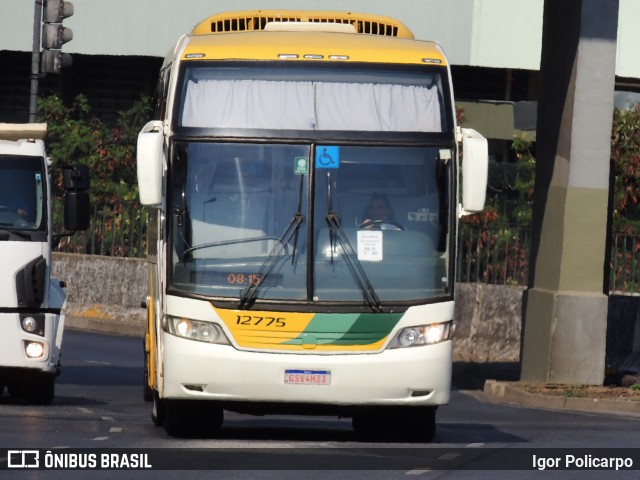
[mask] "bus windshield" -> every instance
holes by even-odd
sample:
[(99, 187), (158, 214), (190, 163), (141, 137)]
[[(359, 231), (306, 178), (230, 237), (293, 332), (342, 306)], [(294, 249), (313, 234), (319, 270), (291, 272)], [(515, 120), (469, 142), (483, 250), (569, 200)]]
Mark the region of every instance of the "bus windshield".
[(43, 158), (36, 157), (0, 156), (0, 229), (39, 230), (45, 230), (45, 203)]
[(445, 67), (429, 66), (380, 66), (350, 65), (347, 69), (341, 65), (329, 64), (276, 62), (271, 66), (263, 64), (259, 66), (228, 62), (199, 62), (184, 62), (177, 112), (177, 127), (320, 131), (405, 132), (438, 133), (449, 131), (452, 120), (448, 118), (448, 92), (443, 91)]
[(264, 300), (290, 302), (365, 302), (375, 311), (386, 303), (420, 301), (449, 294), (449, 226), (451, 221), (449, 193), (451, 149), (422, 146), (341, 145), (304, 143), (267, 143), (196, 141), (174, 141), (172, 177), (169, 181), (169, 202), (172, 254), (171, 285), (179, 291), (235, 301), (242, 307)]

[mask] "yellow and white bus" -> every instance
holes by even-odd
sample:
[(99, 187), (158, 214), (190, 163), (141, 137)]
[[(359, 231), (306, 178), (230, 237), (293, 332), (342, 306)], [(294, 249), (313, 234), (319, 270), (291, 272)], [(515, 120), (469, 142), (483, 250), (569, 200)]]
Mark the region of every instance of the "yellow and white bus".
[[(483, 209), (487, 166), (487, 141), (474, 131), (457, 129), (450, 71), (446, 57), (437, 42), (417, 41), (403, 23), (388, 17), (355, 13), (311, 11), (243, 11), (212, 15), (180, 39), (165, 60), (160, 73), (155, 120), (145, 125), (138, 138), (138, 177), (141, 203), (158, 209), (150, 243), (150, 287), (145, 345), (146, 396), (153, 401), (153, 420), (171, 435), (188, 435), (198, 428), (220, 429), (224, 410), (257, 414), (276, 413), (334, 414), (352, 418), (356, 433), (392, 432), (425, 442), (433, 439), (437, 407), (448, 403), (450, 395), (454, 301), (455, 236), (459, 215)], [(458, 166), (459, 142), (464, 144), (464, 165)]]

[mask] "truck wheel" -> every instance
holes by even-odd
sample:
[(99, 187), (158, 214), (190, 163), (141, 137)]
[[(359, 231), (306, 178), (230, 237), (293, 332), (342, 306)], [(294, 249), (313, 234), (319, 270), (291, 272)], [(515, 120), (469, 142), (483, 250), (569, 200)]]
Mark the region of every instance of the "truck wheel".
[(41, 405), (48, 405), (53, 401), (55, 393), (55, 375), (51, 374), (42, 374), (36, 377), (28, 388), (27, 397), (30, 403)]
[(28, 394), (27, 385), (23, 382), (14, 380), (12, 380), (7, 386), (8, 393), (11, 398), (25, 398)]
[(165, 430), (168, 435), (176, 437), (188, 437), (199, 438), (206, 437), (216, 432), (221, 426), (223, 422), (223, 409), (214, 403), (205, 401), (187, 401), (174, 400), (170, 401), (165, 401), (166, 411), (166, 416), (164, 424)]

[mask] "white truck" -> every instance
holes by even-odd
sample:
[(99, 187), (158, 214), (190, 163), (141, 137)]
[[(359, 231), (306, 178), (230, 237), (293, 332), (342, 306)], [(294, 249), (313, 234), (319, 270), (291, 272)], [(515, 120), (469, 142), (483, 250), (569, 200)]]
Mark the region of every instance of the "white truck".
[[(53, 166), (45, 151), (46, 124), (0, 124), (0, 395), (7, 389), (11, 396), (24, 397), (33, 403), (48, 404), (53, 400), (56, 375), (60, 374), (60, 358), (64, 321), (62, 310), (66, 297), (61, 280), (51, 278), (51, 250), (63, 235), (54, 235), (52, 214)], [(63, 166), (65, 195), (64, 215), (66, 235), (76, 230), (87, 229), (89, 221), (88, 170), (85, 166)]]

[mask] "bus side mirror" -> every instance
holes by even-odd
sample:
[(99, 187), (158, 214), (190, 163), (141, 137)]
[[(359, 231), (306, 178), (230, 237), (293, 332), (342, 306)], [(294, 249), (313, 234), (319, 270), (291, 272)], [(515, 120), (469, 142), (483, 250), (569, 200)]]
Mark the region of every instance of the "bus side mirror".
[(63, 172), (63, 182), (65, 191), (64, 202), (64, 221), (65, 229), (72, 231), (85, 230), (89, 227), (90, 219), (90, 203), (88, 190), (90, 184), (88, 167), (84, 165), (76, 166), (65, 166)]
[(486, 138), (473, 129), (461, 128), (463, 149), (462, 168), (462, 208), (465, 213), (473, 213), (482, 211), (485, 203), (488, 172), (488, 144)]
[(137, 145), (137, 173), (140, 201), (142, 205), (155, 206), (162, 204), (163, 152), (164, 148), (163, 121), (151, 121), (144, 126), (138, 136)]

